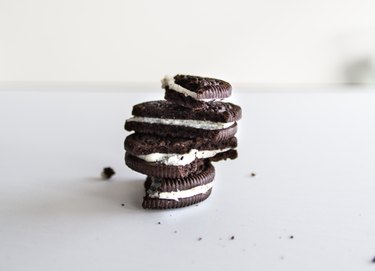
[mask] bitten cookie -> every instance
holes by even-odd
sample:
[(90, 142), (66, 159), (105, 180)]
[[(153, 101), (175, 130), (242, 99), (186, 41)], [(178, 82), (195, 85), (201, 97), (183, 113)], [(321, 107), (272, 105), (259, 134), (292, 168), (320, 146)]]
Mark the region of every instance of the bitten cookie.
[(217, 102), (207, 103), (204, 108), (198, 110), (182, 107), (176, 104), (171, 103), (167, 101), (152, 101), (134, 105), (132, 113), (134, 116), (126, 121), (125, 125), (125, 129), (129, 131), (133, 130), (139, 133), (154, 134), (162, 136), (168, 136), (189, 138), (202, 137), (218, 140), (223, 140), (234, 136), (237, 131), (237, 125), (236, 121), (241, 118), (241, 107), (230, 103)]
[(208, 198), (212, 190), (213, 182), (215, 174), (215, 168), (207, 161), (206, 161), (200, 171), (185, 178), (173, 179), (163, 178), (147, 177), (145, 184), (146, 195), (145, 195), (142, 206), (146, 209), (167, 209), (185, 207), (202, 201)]
[(188, 108), (200, 108), (204, 107), (206, 103), (226, 98), (230, 96), (232, 88), (230, 84), (222, 80), (197, 76), (185, 75), (177, 75), (173, 77), (167, 75), (162, 81), (162, 86), (165, 90), (165, 99), (172, 102)]

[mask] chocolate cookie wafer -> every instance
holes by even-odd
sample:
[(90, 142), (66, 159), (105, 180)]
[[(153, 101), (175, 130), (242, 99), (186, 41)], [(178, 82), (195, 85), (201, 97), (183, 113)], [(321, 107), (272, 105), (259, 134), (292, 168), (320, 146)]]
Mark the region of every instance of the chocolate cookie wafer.
[(134, 105), (132, 113), (134, 116), (126, 121), (125, 126), (125, 130), (149, 134), (156, 134), (162, 136), (184, 137), (185, 138), (205, 137), (210, 139), (221, 140), (227, 139), (234, 136), (237, 131), (237, 125), (236, 121), (241, 118), (241, 107), (230, 103), (217, 102), (207, 103), (202, 109), (198, 110), (182, 107), (176, 104), (165, 101), (152, 101)]
[(229, 97), (231, 94), (232, 87), (229, 83), (222, 80), (211, 78), (197, 76), (185, 75), (177, 75), (173, 77), (167, 75), (162, 81), (162, 86), (165, 90), (165, 99), (167, 100), (185, 107), (194, 108), (200, 108), (204, 107), (206, 103)]
[(205, 159), (207, 158), (213, 161), (217, 161), (225, 159), (235, 159), (237, 156), (237, 152), (235, 149), (237, 146), (237, 138), (233, 137), (225, 140), (218, 141), (205, 138), (194, 138), (164, 137), (153, 135), (134, 133), (126, 137), (124, 144), (125, 150), (132, 155), (138, 157), (146, 162), (157, 163), (174, 166), (186, 165), (192, 162), (196, 159)]
[(202, 201), (208, 198), (212, 190), (212, 187), (215, 174), (215, 169), (207, 160), (200, 171), (190, 175), (185, 178), (172, 179), (164, 178), (147, 177), (145, 184), (146, 195), (145, 195), (142, 206), (146, 209), (168, 209), (185, 207)]

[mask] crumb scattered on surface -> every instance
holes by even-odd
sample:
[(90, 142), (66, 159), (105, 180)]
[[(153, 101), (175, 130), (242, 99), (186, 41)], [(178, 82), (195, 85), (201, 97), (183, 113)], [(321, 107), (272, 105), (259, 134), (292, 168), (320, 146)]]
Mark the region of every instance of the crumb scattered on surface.
[(196, 240), (201, 241), (202, 239), (202, 237), (200, 237)]
[(121, 206), (125, 206), (125, 204), (121, 204)]
[(162, 223), (160, 222), (156, 223), (160, 225)]
[(234, 240), (235, 238), (235, 236), (231, 236), (230, 239), (230, 240)]
[(251, 174), (251, 177), (255, 177), (256, 175), (255, 171), (254, 173), (253, 171)]
[(104, 168), (103, 169), (103, 170), (101, 174), (102, 179), (108, 180), (109, 179), (114, 175), (115, 175), (115, 171), (110, 167), (106, 167)]
[(293, 239), (295, 237), (292, 235), (288, 238)]
[(375, 256), (373, 257), (371, 262), (374, 263), (375, 263)]

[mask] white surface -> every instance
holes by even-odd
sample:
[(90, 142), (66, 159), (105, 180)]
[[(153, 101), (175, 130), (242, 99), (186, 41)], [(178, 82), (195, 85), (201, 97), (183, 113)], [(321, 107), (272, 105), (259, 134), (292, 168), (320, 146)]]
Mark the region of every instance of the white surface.
[[(153, 92), (105, 93), (75, 92), (0, 92), (0, 121), (1, 125), (0, 156), (0, 270), (224, 270), (371, 270), (375, 267), (370, 261), (375, 255), (374, 214), (375, 192), (375, 125), (375, 92), (350, 91), (322, 93), (234, 92), (232, 100), (243, 107), (243, 118), (239, 124), (239, 159), (216, 164), (217, 176), (211, 197), (197, 207), (166, 211), (145, 211), (140, 206), (143, 194), (143, 176), (126, 168), (123, 161), (123, 141), (127, 133), (123, 129), (124, 120), (130, 116), (133, 103), (162, 97), (162, 91)], [(111, 166), (118, 172), (111, 181), (98, 179), (103, 166)], [(257, 177), (250, 177), (250, 172), (257, 172)]]
[(21, 81), (74, 81), (95, 82), (99, 81), (142, 82), (156, 82), (165, 74), (183, 73), (204, 75), (222, 78), (234, 83), (332, 83), (343, 82), (343, 62), (366, 59), (370, 54), (374, 57), (375, 37), (375, 0), (233, 0), (229, 1), (201, 0), (182, 1), (168, 0), (155, 1), (147, 0), (66, 0), (62, 1), (40, 0), (26, 1), (0, 0), (0, 80)]

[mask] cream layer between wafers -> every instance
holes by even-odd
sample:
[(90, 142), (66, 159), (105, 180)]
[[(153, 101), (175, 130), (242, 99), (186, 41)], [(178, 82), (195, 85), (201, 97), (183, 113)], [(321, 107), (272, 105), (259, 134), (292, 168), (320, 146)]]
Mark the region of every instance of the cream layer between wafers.
[(202, 150), (192, 149), (187, 153), (182, 154), (172, 153), (153, 153), (145, 155), (141, 155), (135, 156), (147, 162), (158, 162), (166, 165), (179, 166), (183, 166), (191, 163), (196, 159), (203, 159), (212, 157), (219, 153), (221, 153), (229, 150), (232, 148), (224, 148), (226, 149), (210, 150)]
[(138, 122), (154, 124), (159, 124), (177, 126), (189, 127), (192, 128), (208, 130), (218, 130), (227, 128), (233, 125), (236, 122), (225, 122), (227, 123), (200, 120), (184, 119), (167, 119), (148, 117), (133, 117), (129, 119), (126, 121), (131, 122)]

